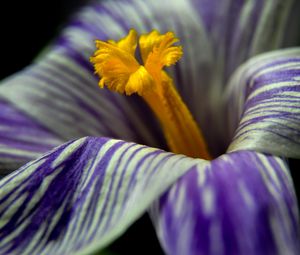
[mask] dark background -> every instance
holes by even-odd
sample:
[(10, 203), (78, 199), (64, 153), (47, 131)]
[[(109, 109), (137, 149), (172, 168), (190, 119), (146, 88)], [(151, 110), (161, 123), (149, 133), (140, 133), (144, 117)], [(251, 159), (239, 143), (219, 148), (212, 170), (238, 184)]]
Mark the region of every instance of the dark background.
[[(1, 55), (0, 80), (20, 70), (28, 65), (37, 55), (58, 33), (67, 21), (70, 14), (74, 12), (82, 5), (88, 2), (87, 0), (70, 0), (34, 1), (30, 0), (26, 1), (18, 0), (20, 1), (1, 1), (0, 8), (0, 26), (1, 36), (0, 43)], [(136, 222), (125, 234), (111, 245), (107, 254), (128, 254), (132, 255), (139, 254), (151, 254), (159, 255), (163, 253), (158, 242), (151, 222), (148, 216), (144, 215), (141, 219)]]
[[(88, 0), (74, 0), (30, 1), (20, 1), (2, 1), (0, 5), (0, 25), (1, 37), (0, 41), (1, 57), (0, 80), (20, 70), (29, 64), (38, 53), (42, 50), (45, 45), (51, 41), (67, 21), (70, 14), (75, 11)], [(125, 234), (110, 247), (110, 250), (119, 254), (163, 254), (157, 240), (152, 226), (148, 216), (143, 216), (140, 220), (135, 223)], [(297, 171), (299, 168), (299, 160), (290, 160), (290, 164), (298, 198), (300, 197), (299, 183), (300, 183)]]
[(88, 1), (84, 0), (68, 0), (32, 1), (33, 0), (24, 1), (20, 0), (16, 1), (1, 1), (0, 10), (1, 48), (1, 69), (0, 77), (2, 78), (21, 69), (29, 64), (31, 61), (51, 39), (55, 37), (60, 28), (66, 21), (68, 16), (82, 4)]

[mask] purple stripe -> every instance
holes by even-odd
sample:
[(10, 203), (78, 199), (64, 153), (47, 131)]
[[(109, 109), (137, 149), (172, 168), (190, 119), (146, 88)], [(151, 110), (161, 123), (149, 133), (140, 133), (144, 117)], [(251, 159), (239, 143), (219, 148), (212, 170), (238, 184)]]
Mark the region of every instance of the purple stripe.
[[(83, 164), (85, 162), (79, 162), (79, 166), (70, 169), (69, 165), (74, 163), (71, 161), (64, 162), (53, 169), (51, 165), (56, 155), (60, 155), (60, 151), (58, 151), (33, 173), (26, 179), (33, 185), (26, 185), (25, 187), (21, 184), (22, 189), (20, 191), (21, 194), (28, 194), (24, 202), (19, 207), (15, 214), (11, 218), (8, 223), (1, 228), (0, 234), (0, 238), (2, 238), (10, 233), (30, 215), (32, 220), (30, 225), (23, 229), (21, 233), (10, 242), (7, 244), (11, 245), (6, 252), (9, 253), (15, 249), (24, 245), (34, 234), (36, 230), (38, 230), (43, 221), (47, 220), (52, 215), (49, 215), (49, 211), (56, 211), (62, 204), (65, 199), (69, 197), (67, 201), (71, 201), (71, 197), (75, 195), (74, 192), (76, 187), (79, 182)], [(51, 183), (45, 194), (42, 197), (38, 205), (30, 210), (27, 215), (25, 215), (21, 220), (21, 216), (26, 208), (35, 192), (39, 189), (42, 184), (44, 178), (49, 175), (58, 170), (62, 166), (68, 169), (69, 167), (69, 171), (61, 171)], [(61, 232), (66, 226), (66, 224), (72, 212), (69, 210), (64, 210), (59, 227)], [(72, 154), (72, 157), (77, 158), (82, 154), (82, 150), (83, 145)], [(57, 238), (56, 231), (51, 233), (47, 241), (48, 242)], [(72, 181), (65, 182), (65, 179), (70, 179), (71, 177)], [(39, 175), (41, 170), (43, 170), (43, 176)], [(40, 208), (40, 211), (35, 209)], [(70, 207), (69, 203), (68, 207)]]
[[(106, 130), (106, 132), (100, 132), (100, 129), (98, 133), (107, 136), (116, 137), (116, 135), (110, 127), (103, 121), (101, 121), (101, 116), (96, 110), (92, 108), (87, 104), (80, 98), (66, 86), (63, 86), (59, 83), (44, 76), (40, 73), (38, 74), (34, 74), (35, 70), (32, 74), (32, 76), (42, 81), (53, 85), (57, 88), (59, 88), (69, 95), (73, 103), (77, 104), (76, 108), (80, 108), (91, 115), (94, 116), (95, 119), (99, 120), (99, 127), (103, 126)], [(50, 109), (52, 109), (54, 113), (62, 111), (66, 112), (65, 109), (60, 109), (60, 106), (57, 104), (53, 104), (50, 100), (46, 101), (44, 100), (40, 102), (45, 105), (45, 104), (50, 103), (49, 105)], [(51, 98), (51, 96), (61, 100), (61, 101), (65, 101), (67, 99), (63, 98), (63, 94), (59, 94), (56, 92), (52, 92), (50, 87), (48, 91), (48, 89), (43, 87), (43, 91), (47, 91), (47, 95)], [(78, 121), (80, 119), (74, 115), (70, 113), (65, 113), (71, 116), (73, 115), (73, 119)], [(31, 97), (31, 101), (33, 101), (37, 102), (37, 98), (33, 94)], [(92, 100), (96, 101), (96, 98)], [(72, 125), (72, 122), (68, 123)], [(50, 69), (48, 72), (51, 73)], [(84, 133), (84, 130), (81, 131)], [(43, 73), (45, 70), (44, 68)]]
[[(117, 173), (119, 169), (121, 161), (120, 159), (112, 172), (111, 179), (112, 179), (110, 185), (107, 195), (104, 202), (104, 205), (100, 213), (100, 215), (99, 219), (102, 219), (106, 211), (106, 207), (108, 202), (109, 202), (112, 190), (112, 188), (115, 182), (115, 176)], [(89, 228), (91, 225), (93, 218), (93, 217), (95, 214), (95, 207), (93, 207), (93, 209), (90, 214), (89, 221), (87, 227)], [(121, 160), (125, 155), (127, 152), (128, 154), (129, 149), (133, 147), (135, 145), (133, 144), (126, 148), (122, 153), (120, 156), (120, 158)], [(100, 222), (96, 225), (100, 227)], [(95, 232), (94, 232), (91, 237), (92, 238), (95, 234)], [(116, 147), (115, 151), (111, 151), (114, 153), (115, 153), (117, 148)], [(95, 199), (95, 204), (98, 199), (98, 197), (96, 201)], [(136, 152), (135, 150), (134, 155)], [(140, 150), (139, 148), (138, 151)], [(132, 157), (131, 155), (130, 158)], [(99, 194), (100, 196), (100, 191)]]
[[(105, 209), (107, 204), (109, 201), (109, 200), (113, 200), (111, 208), (116, 208), (117, 202), (117, 201), (119, 197), (120, 190), (123, 184), (124, 177), (129, 164), (137, 154), (139, 152), (145, 148), (146, 147), (140, 147), (134, 151), (130, 156), (127, 161), (121, 173), (121, 176), (118, 182), (114, 197), (110, 198), (111, 194), (112, 188), (115, 182), (113, 181), (110, 184), (108, 196), (106, 198), (104, 206), (102, 211), (105, 213)], [(108, 229), (109, 226), (111, 222), (112, 214), (110, 214), (109, 217), (105, 223), (104, 227), (103, 225), (103, 231), (101, 232), (105, 233)], [(124, 158), (123, 157), (128, 150), (133, 147), (134, 144), (133, 144), (125, 150), (120, 157), (120, 158)], [(119, 169), (121, 163), (121, 159), (117, 164), (115, 168), (115, 169)], [(114, 180), (115, 174), (116, 176), (116, 171), (114, 171), (113, 174), (112, 179)], [(150, 155), (150, 153), (146, 155)], [(130, 185), (129, 188), (131, 188)]]
[[(269, 162), (275, 168), (268, 170), (256, 153), (243, 151), (215, 159), (206, 169), (193, 169), (185, 175), (160, 199), (159, 214), (155, 220), (158, 233), (161, 233), (160, 237), (167, 254), (245, 254), (280, 254), (279, 246), (281, 242), (274, 238), (274, 234), (281, 234), (288, 248), (287, 253), (297, 255), (299, 235), (298, 215), (290, 209), (297, 204), (291, 181), (284, 173), (281, 167), (272, 156), (260, 155), (263, 159)], [(269, 171), (274, 171), (278, 178), (280, 187), (270, 178)], [(202, 185), (197, 181), (200, 174), (205, 175), (205, 181)], [(271, 218), (273, 223), (277, 224), (279, 233), (275, 233), (271, 226)], [(277, 188), (277, 196), (270, 191), (270, 187)], [(185, 191), (183, 201), (180, 196), (180, 189)], [(295, 222), (291, 229), (284, 223)], [(180, 211), (176, 210), (178, 201), (181, 201)], [(212, 204), (210, 211), (205, 210), (211, 202)], [(289, 214), (285, 214), (282, 209), (288, 208)], [(221, 246), (223, 250), (213, 250)], [(208, 188), (212, 193), (208, 196)], [(254, 203), (248, 202), (249, 197)], [(245, 190), (240, 190), (241, 186)]]
[[(248, 131), (244, 131), (237, 136), (243, 136), (243, 140), (247, 140), (248, 139), (249, 141), (252, 140), (252, 136), (251, 131), (264, 131), (265, 135), (269, 133), (274, 134), (276, 139), (276, 135), (277, 136), (281, 138), (285, 139), (285, 142), (293, 143), (297, 145), (300, 145), (300, 142), (290, 137), (290, 134), (285, 135), (281, 133), (276, 132), (272, 129), (264, 128), (254, 128)], [(272, 146), (274, 146), (273, 144)]]
[(9, 148), (11, 148), (23, 150), (27, 150), (33, 152), (38, 152), (42, 153), (43, 152), (48, 151), (53, 148), (53, 145), (45, 144), (40, 144), (36, 142), (24, 141), (15, 138), (16, 136), (9, 137), (4, 135), (0, 133), (0, 138), (1, 144), (3, 144)]

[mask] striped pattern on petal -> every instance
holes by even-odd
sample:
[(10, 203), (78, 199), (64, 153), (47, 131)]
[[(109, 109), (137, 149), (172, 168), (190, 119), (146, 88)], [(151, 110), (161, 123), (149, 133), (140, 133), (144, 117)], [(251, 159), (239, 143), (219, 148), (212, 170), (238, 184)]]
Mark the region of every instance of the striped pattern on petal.
[[(80, 51), (84, 54), (91, 55), (94, 50), (93, 40), (97, 38), (104, 40), (108, 38), (118, 39), (125, 35), (131, 27), (142, 33), (149, 32), (153, 29), (157, 29), (162, 32), (174, 31), (179, 38), (184, 50), (183, 57), (174, 68), (169, 69), (182, 96), (194, 116), (202, 128), (212, 150), (216, 155), (225, 150), (219, 146), (222, 141), (224, 117), (221, 113), (223, 108), (223, 90), (231, 74), (239, 65), (252, 56), (267, 51), (290, 45), (297, 45), (300, 32), (298, 28), (300, 4), (295, 0), (277, 0), (267, 1), (255, 0), (251, 1), (237, 0), (173, 0), (173, 2), (157, 0), (146, 1), (134, 0), (117, 0), (115, 1), (101, 1), (97, 4), (85, 8), (71, 23), (63, 32), (58, 41), (58, 45)], [(229, 145), (224, 143), (223, 147)]]
[(8, 101), (13, 105), (63, 139), (64, 143), (69, 140), (87, 136), (104, 136), (124, 139), (158, 147), (158, 144), (162, 144), (161, 137), (157, 132), (158, 128), (149, 109), (145, 107), (141, 99), (137, 97), (127, 97), (105, 90), (101, 90), (98, 85), (98, 78), (94, 75), (91, 67), (88, 62), (88, 58), (84, 59), (79, 53), (60, 48), (53, 51), (44, 56), (42, 60), (19, 73), (5, 80), (0, 87), (0, 97)]
[(179, 179), (161, 198), (151, 209), (151, 214), (154, 221), (159, 238), (167, 254), (178, 255), (184, 254), (195, 255), (199, 254), (214, 255), (230, 255), (234, 254), (245, 255), (253, 254), (260, 255), (297, 255), (299, 250), (299, 222), (296, 197), (287, 164), (281, 158), (248, 151), (241, 151), (222, 156), (214, 160), (204, 169), (199, 168), (189, 172)]
[(172, 30), (179, 36), (184, 49), (184, 55), (181, 61), (170, 71), (181, 94), (191, 111), (203, 130), (211, 151), (215, 154), (222, 152), (224, 115), (222, 115), (223, 104), (223, 89), (229, 76), (239, 64), (255, 54), (288, 45), (295, 45), (297, 36), (299, 16), (297, 12), (300, 1), (284, 0), (263, 1), (259, 0), (248, 1), (238, 0), (174, 0), (171, 4), (167, 1), (155, 0), (150, 1), (130, 0), (118, 0), (114, 1), (99, 1), (83, 9), (70, 23), (59, 37), (56, 44), (51, 48), (54, 52), (40, 58), (41, 62), (5, 83), (10, 86), (0, 86), (0, 96), (5, 98), (32, 117), (67, 140), (89, 135), (108, 136), (129, 140), (158, 147), (161, 142), (161, 136), (154, 134), (153, 119), (149, 117), (141, 122), (139, 117), (150, 116), (142, 103), (137, 100), (130, 99), (99, 90), (97, 86), (97, 78), (93, 76), (88, 60), (95, 48), (94, 43), (95, 38), (117, 40), (127, 33), (130, 28), (134, 28), (141, 32), (148, 32), (154, 29), (164, 32)]
[(43, 254), (63, 255), (76, 254), (89, 254), (102, 248), (125, 231), (127, 227), (143, 213), (158, 196), (164, 192), (179, 177), (187, 171), (194, 168), (196, 164), (204, 168), (207, 162), (188, 158), (182, 155), (176, 155), (144, 146), (111, 139), (87, 137), (70, 142), (55, 149), (51, 152), (28, 164), (4, 178), (0, 182), (0, 254), (42, 255)]
[(249, 149), (281, 156), (300, 158), (300, 48), (292, 48), (265, 54), (252, 59), (243, 65), (232, 78), (230, 86), (227, 92), (228, 116), (230, 120), (229, 125), (229, 137), (232, 137), (235, 132), (233, 141), (227, 151), (232, 151)]
[(8, 173), (18, 168), (29, 161), (37, 158), (47, 151), (62, 143), (58, 137), (45, 128), (34, 121), (23, 113), (18, 111), (7, 102), (0, 100), (0, 172), (0, 176)]

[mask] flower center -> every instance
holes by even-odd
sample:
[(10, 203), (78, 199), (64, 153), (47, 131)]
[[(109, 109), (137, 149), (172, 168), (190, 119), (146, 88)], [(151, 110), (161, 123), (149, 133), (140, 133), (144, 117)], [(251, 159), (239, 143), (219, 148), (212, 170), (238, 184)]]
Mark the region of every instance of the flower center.
[(135, 59), (135, 51), (137, 46), (138, 38), (136, 31), (132, 29), (127, 36), (117, 42), (110, 40), (106, 42), (98, 40), (96, 42), (97, 49), (90, 61), (94, 64), (95, 71), (101, 78), (98, 85), (102, 88), (105, 86), (111, 90), (128, 95), (137, 93), (143, 98), (153, 111), (159, 120), (163, 130), (168, 146), (172, 152), (177, 153), (184, 154), (188, 156), (206, 159), (212, 159), (209, 154), (202, 134), (193, 117), (174, 86), (172, 78), (162, 69), (166, 66), (170, 66), (176, 63), (182, 56), (182, 47), (174, 45), (178, 40), (172, 32), (161, 34), (155, 30), (148, 34), (141, 35), (139, 38), (139, 45), (142, 58), (144, 65), (142, 65)]

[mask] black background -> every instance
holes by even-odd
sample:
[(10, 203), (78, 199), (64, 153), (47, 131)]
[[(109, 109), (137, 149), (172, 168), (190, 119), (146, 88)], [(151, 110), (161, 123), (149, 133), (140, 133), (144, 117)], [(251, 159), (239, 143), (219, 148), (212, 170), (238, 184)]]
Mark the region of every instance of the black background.
[(68, 16), (80, 5), (87, 1), (81, 0), (72, 0), (32, 1), (33, 0), (26, 1), (19, 0), (17, 1), (1, 1), (0, 19), (1, 43), (0, 47), (1, 51), (1, 78), (2, 78), (21, 69), (30, 63), (31, 61), (50, 40), (53, 39), (58, 32), (62, 24), (66, 22)]

